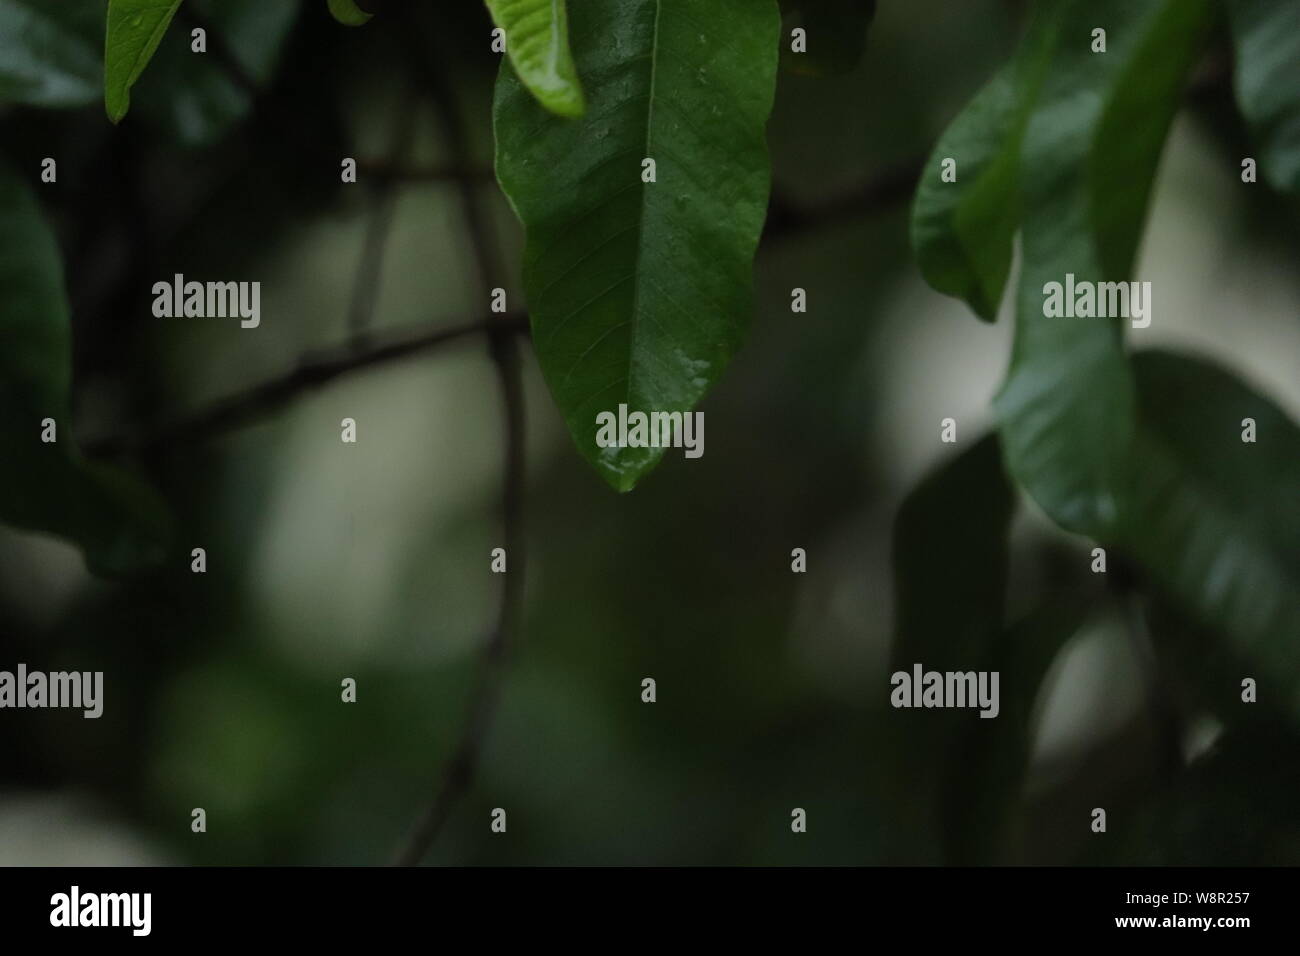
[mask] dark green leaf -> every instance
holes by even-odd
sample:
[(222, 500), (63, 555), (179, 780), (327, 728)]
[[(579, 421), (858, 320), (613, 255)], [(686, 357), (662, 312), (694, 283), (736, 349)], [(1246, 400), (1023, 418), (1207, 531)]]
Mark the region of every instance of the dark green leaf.
[(130, 105), (130, 91), (153, 56), (182, 0), (109, 0), (105, 44), (105, 104), (110, 120), (117, 124), (126, 114)]
[(1014, 495), (1002, 468), (996, 436), (989, 435), (924, 479), (904, 500), (895, 523), (893, 539), (897, 664), (909, 666), (917, 661), (943, 669), (943, 665), (967, 667), (987, 651), (992, 636), (1002, 629), (1007, 569), (1007, 531), (1014, 505)]
[[(1020, 152), (1026, 122), (1036, 99), (1059, 29), (1059, 7), (1051, 7), (1034, 21), (1015, 59), (994, 76), (955, 120), (940, 139), (927, 164), (914, 201), (911, 228), (912, 243), (923, 277), (937, 290), (965, 300), (980, 319), (994, 321), (1011, 264), (1013, 236), (1019, 225), (1020, 203), (1018, 188)], [(943, 181), (944, 161), (955, 160), (956, 181)]]
[(565, 0), (485, 0), (495, 24), (505, 32), (507, 53), (519, 78), (545, 108), (558, 115), (569, 117), (581, 116), (585, 108), (584, 96), (570, 49)]
[(1066, 643), (1078, 632), (1087, 618), (1088, 606), (1079, 598), (1058, 598), (1008, 628), (994, 640), (985, 667), (1000, 674), (1000, 713), (996, 720), (966, 722), (947, 753), (948, 772), (942, 799), (943, 832), (948, 862), (959, 865), (1004, 862), (998, 853), (1005, 851), (1009, 823), (1021, 806), (1022, 793), (1032, 751), (1034, 707), (1050, 666)]
[[(1237, 656), (1257, 666), (1272, 698), (1283, 703), (1293, 716), (1300, 715), (1300, 644), (1295, 635), (1300, 616), (1300, 429), (1277, 407), (1222, 369), (1188, 358), (1151, 351), (1135, 358), (1142, 421), (1124, 495), (1117, 541), (1180, 604), (1227, 636)], [(1245, 418), (1256, 422), (1257, 442), (1240, 440)]]
[[(15, 464), (0, 471), (0, 520), (22, 528), (52, 533), (74, 540), (84, 548), (89, 566), (98, 571), (121, 572), (160, 557), (166, 517), (154, 496), (123, 473), (81, 460), (73, 448), (69, 397), (71, 356), (68, 314), (58, 248), (27, 185), (7, 169), (0, 167), (0, 440)], [(41, 441), (43, 420), (55, 421), (57, 442)]]
[[(1134, 387), (1121, 342), (1119, 319), (1050, 317), (1044, 314), (1045, 285), (1073, 274), (1078, 282), (1128, 280), (1162, 146), (1179, 103), (1185, 76), (1200, 55), (1212, 16), (1205, 0), (1168, 0), (1147, 4), (1105, 0), (1067, 8), (1052, 62), (1028, 122), (1021, 154), (1023, 267), (1017, 299), (1017, 325), (1011, 370), (996, 402), (1008, 464), (1012, 472), (1038, 504), (1062, 527), (1097, 537), (1112, 527), (1117, 515), (1117, 496), (1134, 432)], [(1091, 52), (1091, 31), (1098, 25), (1108, 30), (1108, 52)]]
[(1225, 0), (1234, 41), (1236, 54), (1235, 83), (1238, 102), (1262, 151), (1259, 161), (1267, 180), (1277, 189), (1300, 193), (1300, 4), (1292, 0)]
[[(910, 674), (916, 664), (928, 671), (989, 670), (994, 644), (1004, 625), (1008, 553), (1008, 530), (1016, 499), (1003, 470), (996, 436), (989, 436), (924, 478), (901, 505), (893, 530), (895, 633), (892, 669)], [(945, 756), (964, 735), (966, 723), (985, 725), (969, 731), (991, 733), (1001, 719), (980, 719), (973, 710), (891, 711), (902, 750), (895, 754), (892, 774), (911, 797), (927, 829), (939, 831), (947, 854), (962, 857), (958, 839), (945, 825), (955, 815), (946, 804), (948, 787), (943, 770)]]
[[(544, 376), (580, 450), (615, 489), (628, 490), (663, 455), (660, 448), (598, 448), (595, 417), (601, 411), (688, 412), (719, 377), (743, 338), (752, 305), (752, 263), (766, 209), (770, 175), (764, 128), (773, 101), (780, 20), (774, 0), (720, 0), (705, 11), (689, 0), (588, 0), (572, 9), (571, 38), (579, 71), (592, 84), (590, 109), (579, 121), (562, 120), (541, 109), (509, 69), (500, 72), (495, 108), (498, 178), (528, 231), (523, 273), (536, 349)], [(644, 158), (657, 162), (657, 182), (642, 182)]]
[(99, 32), (102, 22), (102, 5), (94, 0), (0, 0), (0, 103), (13, 102), (43, 107), (73, 107), (88, 105), (100, 96), (103, 72), (100, 54)]
[(1300, 842), (1300, 807), (1294, 797), (1300, 790), (1300, 762), (1290, 758), (1300, 747), (1294, 728), (1282, 723), (1255, 720), (1248, 726), (1230, 727), (1206, 754), (1166, 788), (1162, 788), (1128, 814), (1115, 814), (1112, 833), (1103, 841), (1091, 841), (1086, 864), (1109, 865), (1251, 867), (1293, 865)]

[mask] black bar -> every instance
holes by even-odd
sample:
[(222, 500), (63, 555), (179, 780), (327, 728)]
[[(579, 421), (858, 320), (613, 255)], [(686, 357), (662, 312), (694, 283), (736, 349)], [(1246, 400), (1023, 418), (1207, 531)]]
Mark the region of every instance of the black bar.
[[(6, 942), (76, 940), (81, 944), (145, 938), (176, 942), (276, 942), (340, 944), (399, 938), (451, 941), (473, 932), (482, 940), (513, 932), (532, 937), (534, 945), (586, 936), (602, 927), (623, 931), (610, 941), (722, 927), (734, 938), (766, 934), (780, 927), (806, 931), (808, 941), (842, 930), (858, 940), (921, 933), (927, 942), (949, 938), (995, 942), (1106, 937), (1180, 941), (1198, 936), (1229, 944), (1253, 933), (1284, 934), (1294, 927), (1296, 871), (1292, 869), (1133, 869), (1001, 868), (979, 869), (690, 869), (72, 868), (0, 868), (0, 913)], [(119, 926), (54, 926), (51, 919), (69, 921), (74, 885), (80, 902), (77, 920), (118, 917)], [(101, 894), (148, 893), (148, 935), (143, 935), (143, 895), (129, 909), (120, 895), (105, 901)]]

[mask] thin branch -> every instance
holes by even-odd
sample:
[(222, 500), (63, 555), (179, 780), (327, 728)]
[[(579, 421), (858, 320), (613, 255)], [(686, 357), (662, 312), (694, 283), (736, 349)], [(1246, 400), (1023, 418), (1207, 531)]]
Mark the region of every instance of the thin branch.
[[(495, 625), (484, 647), (478, 678), (470, 697), (462, 732), (436, 783), (432, 800), (394, 860), (395, 865), (417, 866), (433, 844), (460, 798), (473, 783), (498, 702), (510, 640), (519, 625), (525, 584), (526, 550), (524, 539), (525, 423), (521, 372), (516, 340), (503, 327), (489, 338), (490, 351), (498, 373), (504, 409), (505, 453), (502, 499), (502, 524), (508, 565), (501, 589)], [(409, 32), (412, 62), (425, 78), (444, 140), (452, 150), (454, 164), (469, 167), (473, 159), (452, 86), (439, 64), (436, 52), (419, 43), (414, 30)], [(497, 278), (503, 274), (490, 215), (473, 180), (461, 179), (457, 183), (466, 224), (471, 237), (482, 295), (487, 297)]]
[(396, 852), (394, 866), (417, 866), (434, 843), (460, 798), (474, 780), (499, 699), (510, 637), (518, 628), (524, 588), (526, 551), (523, 540), (525, 467), (523, 394), (518, 369), (518, 354), (511, 339), (509, 349), (498, 357), (502, 373), (506, 442), (506, 465), (502, 503), (507, 564), (495, 623), (484, 647), (477, 680), (471, 693), (460, 737), (443, 767), (431, 802), (419, 819), (406, 843)]
[(177, 444), (199, 442), (265, 418), (280, 409), (304, 392), (319, 387), (347, 374), (406, 357), (479, 334), (508, 332), (513, 335), (527, 331), (526, 318), (518, 312), (494, 317), (490, 325), (483, 321), (435, 329), (399, 338), (359, 351), (353, 343), (336, 349), (305, 356), (295, 370), (219, 401), (196, 412), (133, 434), (125, 434), (87, 443), (86, 450), (93, 455), (112, 455), (150, 452)]
[[(877, 214), (909, 201), (913, 196), (925, 166), (926, 157), (921, 156), (896, 164), (849, 191), (800, 205), (775, 191), (770, 201), (763, 242), (785, 238), (813, 228), (821, 228), (857, 218)], [(1187, 99), (1196, 102), (1224, 89), (1230, 78), (1230, 71), (1224, 55), (1216, 50), (1199, 66), (1186, 91)]]
[[(397, 180), (388, 178), (377, 180), (372, 186), (372, 205), (367, 223), (361, 256), (358, 263), (348, 318), (348, 330), (359, 346), (364, 344), (373, 316), (379, 292), (380, 281), (398, 199)], [(408, 84), (401, 94), (395, 109), (394, 125), (389, 149), (390, 161), (395, 164), (403, 162), (412, 142), (414, 126), (413, 118), (415, 103), (414, 91)]]

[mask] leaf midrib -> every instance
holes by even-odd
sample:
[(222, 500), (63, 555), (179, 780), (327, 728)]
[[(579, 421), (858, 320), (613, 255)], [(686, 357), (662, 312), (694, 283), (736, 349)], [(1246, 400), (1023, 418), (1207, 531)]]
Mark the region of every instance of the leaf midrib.
[(551, 30), (551, 42), (549, 46), (548, 71), (553, 81), (558, 81), (560, 77), (559, 62), (559, 51), (562, 38), (560, 26), (560, 6), (563, 0), (550, 0), (551, 12), (550, 24)]
[[(634, 358), (640, 325), (642, 284), (640, 273), (644, 254), (644, 227), (647, 216), (646, 208), (648, 203), (650, 185), (657, 185), (657, 160), (655, 169), (656, 183), (641, 183), (642, 194), (638, 214), (636, 246), (636, 266), (627, 355), (627, 368), (625, 376), (626, 394), (629, 405), (634, 392)], [(655, 10), (651, 47), (649, 55), (651, 66), (647, 99), (647, 115), (645, 127), (645, 143), (644, 158), (652, 158), (653, 126), (655, 111), (656, 85), (659, 50), (659, 37), (663, 0), (654, 0)]]

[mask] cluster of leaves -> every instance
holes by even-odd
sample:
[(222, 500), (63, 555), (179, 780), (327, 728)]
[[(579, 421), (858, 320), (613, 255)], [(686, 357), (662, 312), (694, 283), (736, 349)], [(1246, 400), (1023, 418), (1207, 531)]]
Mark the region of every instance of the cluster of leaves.
[[(657, 461), (662, 449), (597, 449), (594, 439), (595, 412), (624, 403), (636, 409), (688, 411), (701, 399), (740, 345), (750, 312), (751, 265), (766, 209), (770, 175), (764, 133), (774, 94), (781, 22), (776, 0), (722, 0), (705, 16), (688, 4), (647, 0), (582, 4), (570, 21), (564, 0), (485, 0), (514, 68), (502, 70), (495, 109), (498, 177), (528, 230), (524, 275), (539, 362), (580, 450), (612, 485), (626, 491)], [(280, 43), (297, 13), (297, 1), (109, 0), (105, 19), (101, 0), (70, 0), (51, 8), (34, 0), (0, 0), (0, 101), (44, 107), (80, 107), (102, 95), (109, 120), (118, 124), (136, 104), (144, 119), (186, 145), (201, 147), (217, 140), (249, 107), (248, 84), (266, 81)], [(57, 328), (62, 348), (48, 350), (39, 380), (67, 401), (67, 309), (55, 270), (47, 270), (46, 302), (59, 302), (29, 325), (41, 334)], [(860, 0), (800, 0), (792, 15), (861, 40), (871, 4)], [(213, 35), (207, 41), (233, 55), (244, 84), (207, 59), (188, 56), (189, 37), (168, 29), (186, 12)], [(361, 26), (383, 7), (375, 0), (328, 0), (328, 9), (342, 24)], [(82, 537), (24, 505), (7, 517), (15, 524)], [(34, 200), (19, 177), (4, 194), (27, 208)], [(659, 162), (657, 185), (640, 181), (643, 157)], [(13, 230), (30, 219), (42, 230), (38, 216), (6, 217)], [(853, 52), (851, 44), (832, 57), (841, 68)], [(594, 92), (589, 103), (578, 74), (588, 79)], [(26, 434), (27, 419), (19, 419), (12, 439)], [(15, 337), (22, 326), (9, 322), (5, 334)], [(13, 232), (15, 242), (26, 245), (31, 237)]]
[[(124, 574), (159, 561), (168, 548), (170, 519), (158, 496), (132, 475), (119, 468), (86, 460), (76, 449), (71, 430), (71, 351), (69, 309), (58, 243), (37, 201), (30, 179), (0, 162), (0, 343), (0, 392), (5, 397), (0, 418), (0, 442), (9, 448), (38, 448), (6, 473), (0, 519), (13, 526), (58, 534), (82, 546), (90, 569), (102, 574)], [(78, 108), (103, 98), (111, 118), (118, 121), (128, 110), (131, 89), (156, 53), (152, 81), (140, 83), (142, 120), (181, 144), (198, 147), (214, 142), (247, 112), (252, 98), (216, 64), (188, 57), (188, 42), (162, 46), (163, 36), (180, 3), (116, 0), (108, 5), (107, 22), (103, 0), (0, 0), (0, 103), (49, 108)], [(206, 22), (237, 50), (252, 81), (265, 80), (297, 11), (297, 0), (271, 4), (250, 0), (218, 3), (190, 0)], [(48, 419), (54, 431), (40, 427)]]
[[(1070, 273), (1085, 281), (1129, 279), (1162, 148), (1190, 73), (1201, 59), (1217, 18), (1225, 15), (1237, 50), (1235, 83), (1241, 111), (1257, 138), (1261, 168), (1274, 189), (1300, 192), (1300, 33), (1295, 3), (1284, 0), (1054, 0), (1040, 4), (1015, 55), (957, 118), (936, 146), (915, 197), (912, 236), (921, 271), (934, 288), (964, 299), (978, 316), (991, 322), (1003, 297), (1017, 234), (1024, 256), (1016, 293), (1016, 336), (1010, 372), (996, 402), (999, 455), (983, 443), (951, 467), (1006, 473), (1060, 526), (1114, 548), (1134, 561), (1168, 594), (1231, 637), (1242, 654), (1285, 687), (1300, 688), (1300, 653), (1290, 632), (1300, 617), (1300, 510), (1296, 506), (1300, 433), (1277, 407), (1226, 371), (1166, 353), (1128, 356), (1118, 322), (1045, 319), (1041, 287)], [(624, 404), (634, 409), (688, 412), (715, 383), (743, 341), (751, 309), (752, 263), (766, 213), (770, 176), (765, 134), (783, 48), (782, 18), (807, 30), (813, 55), (786, 59), (801, 72), (837, 73), (859, 56), (874, 3), (859, 0), (710, 0), (585, 0), (485, 0), (507, 46), (493, 109), (498, 180), (528, 232), (522, 271), (539, 364), (580, 451), (613, 487), (628, 491), (655, 465), (663, 449), (597, 447), (595, 413)], [(248, 91), (164, 41), (183, 0), (109, 0), (106, 24), (97, 0), (0, 0), (0, 101), (47, 107), (82, 106), (100, 94), (114, 123), (124, 118), (138, 87), (141, 110), (194, 145), (212, 141), (247, 109)], [(0, 441), (25, 442), (33, 417), (61, 417), (67, 406), (67, 313), (56, 256), (26, 184), (4, 173), (0, 267), (24, 276), (22, 301), (5, 303), (5, 389), (12, 394)], [(57, 474), (34, 471), (32, 481), (98, 511), (94, 521), (52, 508), (35, 492), (6, 499), (6, 521), (70, 535), (99, 553), (134, 554), (102, 515), (141, 514), (119, 500), (125, 486), (67, 453)], [(297, 4), (185, 0), (234, 47), (253, 82), (265, 81)], [(327, 0), (338, 21), (359, 26), (381, 11), (377, 0)], [(1261, 442), (1247, 447), (1233, 439), (1243, 417), (1256, 420)], [(1098, 24), (1107, 29), (1109, 50), (1097, 56), (1087, 41)], [(940, 163), (958, 157), (959, 181), (943, 182)], [(63, 495), (73, 476), (95, 492)], [(654, 182), (642, 179), (644, 159), (656, 160)]]
[[(1295, 4), (1279, 0), (1156, 0), (1042, 4), (1015, 55), (956, 119), (935, 147), (914, 200), (912, 237), (920, 268), (932, 287), (962, 299), (983, 320), (994, 321), (1011, 271), (1013, 239), (1019, 235), (1022, 262), (1014, 300), (1016, 329), (1011, 365), (995, 404), (998, 434), (955, 460), (914, 494), (897, 526), (901, 654), (915, 656), (932, 628), (911, 621), (927, 613), (915, 580), (922, 566), (908, 556), (959, 526), (960, 512), (981, 508), (986, 516), (970, 534), (987, 542), (1006, 540), (1008, 514), (1004, 470), (1059, 527), (1088, 537), (1129, 562), (1153, 585), (1153, 593), (1228, 639), (1228, 653), (1243, 666), (1223, 677), (1235, 688), (1242, 672), (1261, 676), (1276, 710), (1300, 716), (1300, 504), (1300, 431), (1275, 404), (1228, 371), (1202, 360), (1159, 351), (1126, 352), (1121, 321), (1044, 317), (1044, 285), (1073, 273), (1078, 281), (1130, 280), (1160, 154), (1190, 73), (1201, 60), (1217, 16), (1226, 14), (1236, 44), (1236, 96), (1256, 139), (1261, 170), (1278, 191), (1299, 193), (1300, 45)], [(946, 626), (980, 630), (976, 657), (1037, 684), (1053, 654), (1084, 620), (1077, 608), (1006, 630), (1001, 607), (971, 599), (948, 609)], [(1025, 753), (1028, 720), (1013, 716), (1001, 730), (999, 771), (1011, 780)], [(959, 596), (986, 570), (988, 545), (970, 547), (945, 579)], [(1097, 25), (1107, 29), (1107, 53), (1093, 53), (1088, 39)], [(960, 157), (957, 182), (942, 182), (941, 167), (947, 157)], [(1258, 445), (1240, 441), (1245, 418), (1257, 423)]]

